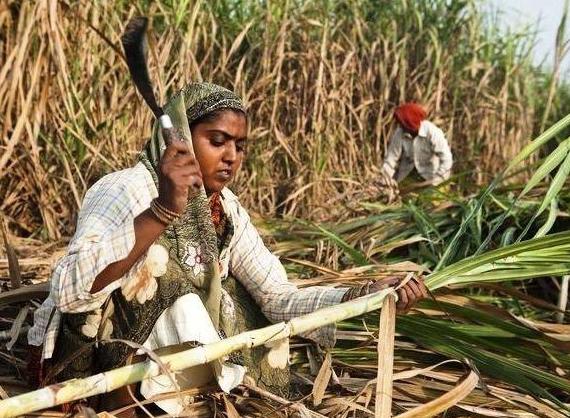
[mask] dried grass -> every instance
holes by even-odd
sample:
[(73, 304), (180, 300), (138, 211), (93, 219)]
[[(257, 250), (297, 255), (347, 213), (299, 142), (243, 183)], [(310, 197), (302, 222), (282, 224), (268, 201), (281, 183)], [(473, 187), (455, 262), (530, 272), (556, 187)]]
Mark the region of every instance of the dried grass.
[(433, 120), (445, 129), (457, 158), (456, 172), (469, 171), (470, 180), (480, 184), (507, 162), (532, 135), (535, 115), (548, 93), (540, 88), (542, 80), (530, 66), (527, 37), (490, 35), (470, 0), (449, 8), (442, 2), (394, 1), (379, 14), (374, 2), (349, 0), (335, 4), (327, 2), (237, 3), (220, 1), (185, 3), (140, 2), (136, 4), (110, 2), (8, 1), (0, 6), (0, 194), (4, 197), (0, 205), (19, 234), (55, 238), (72, 233), (75, 215), (86, 189), (104, 173), (129, 166), (150, 132), (151, 116), (136, 94), (116, 46), (127, 17), (143, 12), (152, 17), (154, 35), (150, 44), (151, 67), (161, 98), (192, 80), (211, 80), (234, 89), (246, 100), (251, 116), (251, 143), (248, 160), (235, 185), (246, 207), (264, 214), (296, 215), (314, 219), (330, 216), (329, 208), (350, 191), (373, 178), (391, 131), (391, 109), (402, 100), (422, 100), (431, 111)]

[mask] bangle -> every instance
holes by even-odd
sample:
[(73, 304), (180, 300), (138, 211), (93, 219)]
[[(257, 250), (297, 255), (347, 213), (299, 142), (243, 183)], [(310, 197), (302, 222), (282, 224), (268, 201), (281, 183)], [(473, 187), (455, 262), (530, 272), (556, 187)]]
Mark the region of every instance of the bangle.
[(163, 224), (167, 226), (171, 224), (177, 220), (179, 216), (177, 213), (166, 208), (157, 201), (157, 199), (153, 199), (151, 202), (150, 209), (154, 216)]
[(150, 209), (155, 218), (161, 223), (166, 226), (167, 226), (171, 223), (169, 218), (164, 217), (155, 207), (151, 202), (151, 204)]
[(158, 209), (162, 212), (171, 216), (177, 218), (180, 216), (180, 213), (178, 213), (167, 208), (163, 205), (155, 198), (153, 201)]

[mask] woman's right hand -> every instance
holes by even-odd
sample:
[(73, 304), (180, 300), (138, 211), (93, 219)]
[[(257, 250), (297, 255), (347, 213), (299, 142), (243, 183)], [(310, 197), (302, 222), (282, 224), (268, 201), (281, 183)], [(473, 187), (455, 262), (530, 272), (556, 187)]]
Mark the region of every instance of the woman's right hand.
[(202, 176), (198, 162), (186, 143), (178, 140), (174, 140), (167, 146), (159, 163), (158, 177), (159, 183), (158, 194), (158, 202), (168, 209), (180, 214), (185, 210), (189, 195), (190, 189), (197, 191), (202, 185)]

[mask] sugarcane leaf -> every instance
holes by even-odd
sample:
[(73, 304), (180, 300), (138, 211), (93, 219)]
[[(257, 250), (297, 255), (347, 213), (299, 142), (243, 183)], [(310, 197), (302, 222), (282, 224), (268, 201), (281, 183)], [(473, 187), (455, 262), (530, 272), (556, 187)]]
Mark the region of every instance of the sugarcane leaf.
[[(494, 189), (501, 183), (507, 173), (537, 150), (564, 129), (570, 125), (570, 113), (562, 119), (552, 126), (529, 144), (512, 160), (508, 167), (495, 178), (488, 187), (486, 187), (480, 195), (475, 206), (466, 217), (453, 237), (450, 241), (434, 270), (436, 272), (444, 267), (455, 252), (459, 241), (464, 234), (471, 219), (475, 216)], [(493, 228), (475, 254), (480, 253), (489, 243), (494, 234), (502, 224), (516, 203), (516, 198), (510, 206), (508, 211), (505, 211), (499, 223), (495, 224)]]
[(558, 206), (557, 199), (555, 198), (551, 200), (549, 214), (545, 222), (537, 232), (533, 238), (538, 238), (544, 236), (549, 232), (553, 225), (558, 215)]
[(457, 315), (470, 321), (477, 322), (483, 324), (488, 324), (515, 335), (528, 338), (540, 337), (544, 335), (538, 331), (532, 329), (521, 324), (510, 322), (500, 318), (495, 314), (488, 313), (481, 310), (459, 305), (454, 303), (439, 300), (435, 301), (431, 299), (422, 300), (421, 306), (439, 310), (455, 315)]
[(570, 114), (569, 114), (545, 131), (529, 144), (522, 149), (519, 153), (511, 162), (505, 171), (508, 172), (524, 160), (563, 130), (570, 125)]
[(570, 172), (570, 153), (568, 153), (563, 163), (560, 167), (551, 184), (546, 194), (542, 203), (537, 212), (537, 214), (541, 214), (550, 204), (551, 201), (556, 198), (560, 191), (563, 187), (568, 176)]
[(241, 416), (238, 412), (235, 407), (228, 398), (225, 393), (221, 395), (223, 396), (224, 404), (228, 418), (238, 418)]
[[(526, 234), (538, 216), (555, 200), (565, 183), (570, 171), (570, 153), (568, 153), (565, 159), (551, 183), (547, 192), (539, 208), (528, 223), (518, 239), (521, 240)], [(550, 220), (553, 224), (554, 219)], [(555, 214), (554, 210), (551, 214)]]
[(506, 229), (501, 238), (500, 246), (503, 247), (511, 244), (514, 240), (514, 235), (516, 231), (516, 227), (510, 227)]
[(315, 380), (312, 392), (313, 398), (313, 404), (316, 406), (321, 403), (332, 374), (331, 364), (332, 358), (330, 353), (326, 353), (324, 360), (319, 371)]
[(560, 276), (566, 274), (570, 269), (570, 263), (564, 264), (547, 264), (543, 266), (532, 269), (514, 269), (504, 270), (506, 269), (491, 271), (483, 274), (471, 275), (463, 275), (458, 277), (458, 280), (454, 281), (454, 283), (467, 283), (474, 284), (484, 282), (499, 282), (521, 280), (549, 276)]
[(559, 144), (559, 145), (545, 160), (541, 166), (536, 170), (531, 178), (527, 183), (525, 187), (519, 196), (519, 199), (525, 195), (555, 169), (567, 156), (570, 149), (570, 137)]
[(327, 237), (348, 254), (355, 263), (360, 266), (369, 265), (370, 263), (368, 259), (365, 254), (353, 247), (336, 234), (330, 231), (319, 225), (315, 225), (320, 232)]
[[(431, 291), (456, 281), (457, 276), (471, 272), (481, 266), (527, 252), (542, 250), (548, 251), (557, 248), (562, 251), (567, 250), (570, 243), (570, 232), (563, 232), (529, 240), (514, 244), (478, 255), (466, 258), (426, 277), (426, 284)], [(472, 280), (474, 282), (477, 280), (474, 276)]]
[(468, 375), (462, 377), (459, 384), (450, 391), (439, 397), (427, 403), (414, 408), (394, 417), (396, 418), (426, 418), (435, 416), (457, 404), (471, 393), (476, 387), (479, 382), (479, 376), (475, 371), (471, 371)]
[[(405, 316), (399, 318), (397, 324), (397, 331), (415, 340), (420, 344), (455, 359), (461, 360), (467, 358), (474, 362), (480, 371), (488, 375), (517, 386), (536, 396), (547, 398), (562, 408), (567, 409), (560, 401), (546, 390), (543, 386), (560, 389), (566, 391), (570, 390), (570, 381), (559, 377), (533, 366), (528, 365), (518, 360), (484, 349), (478, 344), (468, 343), (464, 341), (465, 336), (461, 336), (444, 322), (435, 323), (431, 320), (417, 317)], [(476, 340), (479, 344), (481, 339)]]

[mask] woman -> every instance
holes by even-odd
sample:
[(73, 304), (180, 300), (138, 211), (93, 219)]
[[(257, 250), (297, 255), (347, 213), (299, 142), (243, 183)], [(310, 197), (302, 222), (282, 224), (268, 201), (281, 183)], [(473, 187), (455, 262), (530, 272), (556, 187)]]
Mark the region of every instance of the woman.
[[(42, 360), (49, 370), (42, 383), (87, 375), (123, 365), (136, 349), (121, 343), (94, 344), (98, 340), (112, 338), (132, 341), (151, 350), (186, 342), (210, 343), (219, 338), (217, 333), (231, 335), (236, 333), (238, 298), (223, 290), (216, 296), (215, 273), (210, 268), (219, 266), (221, 279), (226, 283), (229, 275), (235, 277), (271, 322), (282, 321), (396, 284), (393, 279), (349, 289), (318, 287), (299, 289), (287, 281), (286, 272), (277, 258), (269, 252), (236, 196), (226, 188), (244, 160), (247, 142), (247, 115), (242, 101), (230, 90), (208, 83), (194, 83), (173, 97), (165, 109), (174, 119), (188, 124), (195, 155), (194, 159), (184, 142), (176, 141), (166, 147), (156, 126), (138, 164), (131, 168), (104, 176), (88, 191), (79, 215), (77, 229), (66, 254), (58, 263), (52, 277), (50, 295), (35, 315), (35, 323), (28, 336), (30, 345), (42, 346)], [(222, 364), (213, 372), (220, 386), (226, 391), (240, 383), (245, 371), (239, 360)], [(398, 309), (405, 310), (427, 294), (423, 283), (411, 281), (399, 291)], [(304, 335), (328, 348), (335, 344), (335, 326), (327, 326)], [(160, 379), (143, 382), (140, 389), (145, 397), (172, 389), (170, 383)], [(203, 195), (189, 196), (189, 191), (196, 183), (203, 184), (210, 209), (205, 220), (195, 204)], [(199, 385), (209, 381), (211, 374), (206, 366), (185, 376), (184, 380)], [(213, 246), (204, 245), (204, 228), (206, 222), (213, 222), (215, 233)], [(177, 414), (181, 406), (176, 402), (158, 404), (168, 412)], [(252, 369), (261, 366), (251, 362), (247, 366)], [(108, 410), (116, 406), (106, 402), (105, 406)], [(64, 361), (71, 356), (77, 357), (72, 361)]]
[(452, 156), (450, 148), (442, 130), (426, 119), (427, 115), (423, 107), (415, 103), (411, 102), (400, 105), (395, 109), (394, 118), (398, 126), (390, 141), (382, 170), (385, 175), (399, 182), (409, 175), (415, 169), (417, 175), (430, 184), (437, 185), (450, 178), (452, 165)]

